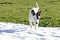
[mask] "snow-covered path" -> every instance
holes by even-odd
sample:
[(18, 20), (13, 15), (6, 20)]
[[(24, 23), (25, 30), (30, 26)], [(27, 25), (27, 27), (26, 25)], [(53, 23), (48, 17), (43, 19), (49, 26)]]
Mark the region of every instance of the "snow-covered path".
[(29, 30), (29, 26), (28, 25), (20, 24), (8, 23), (0, 22), (0, 40), (60, 40), (60, 28), (55, 28), (43, 27), (39, 27), (39, 29), (37, 30)]

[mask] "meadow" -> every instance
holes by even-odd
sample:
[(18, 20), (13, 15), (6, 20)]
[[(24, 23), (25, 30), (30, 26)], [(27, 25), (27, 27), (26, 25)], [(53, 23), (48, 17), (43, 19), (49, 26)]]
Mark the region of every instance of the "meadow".
[(41, 13), (41, 17), (39, 22), (39, 26), (46, 27), (60, 27), (60, 0), (0, 0), (0, 22), (10, 22), (17, 23), (24, 24), (28, 25), (29, 23), (28, 18), (29, 14), (29, 10), (33, 7), (34, 7), (37, 5), (34, 3), (38, 2), (40, 8), (39, 8), (42, 12)]

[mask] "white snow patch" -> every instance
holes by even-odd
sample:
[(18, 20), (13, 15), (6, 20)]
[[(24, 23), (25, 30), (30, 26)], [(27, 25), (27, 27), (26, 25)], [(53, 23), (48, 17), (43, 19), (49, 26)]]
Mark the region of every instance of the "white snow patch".
[(20, 24), (8, 23), (4, 22), (0, 22), (0, 40), (60, 40), (60, 27), (58, 28), (59, 27), (54, 28), (50, 27), (40, 27), (36, 30), (33, 30), (29, 28), (29, 25)]

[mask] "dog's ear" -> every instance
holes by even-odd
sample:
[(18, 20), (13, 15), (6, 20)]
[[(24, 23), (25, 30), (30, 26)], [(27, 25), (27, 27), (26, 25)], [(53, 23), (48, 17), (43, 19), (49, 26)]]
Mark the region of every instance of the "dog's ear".
[(34, 17), (35, 13), (33, 9), (31, 12)]
[(42, 11), (38, 11), (38, 15), (40, 16), (41, 12)]

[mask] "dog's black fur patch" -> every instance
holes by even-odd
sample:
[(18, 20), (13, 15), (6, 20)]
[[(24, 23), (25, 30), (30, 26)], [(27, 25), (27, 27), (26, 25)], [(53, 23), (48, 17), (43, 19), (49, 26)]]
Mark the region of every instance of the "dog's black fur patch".
[(39, 13), (38, 11), (36, 15), (37, 19), (40, 19), (38, 17), (40, 16), (41, 12), (40, 10)]
[(35, 13), (33, 9), (31, 12), (34, 17)]

